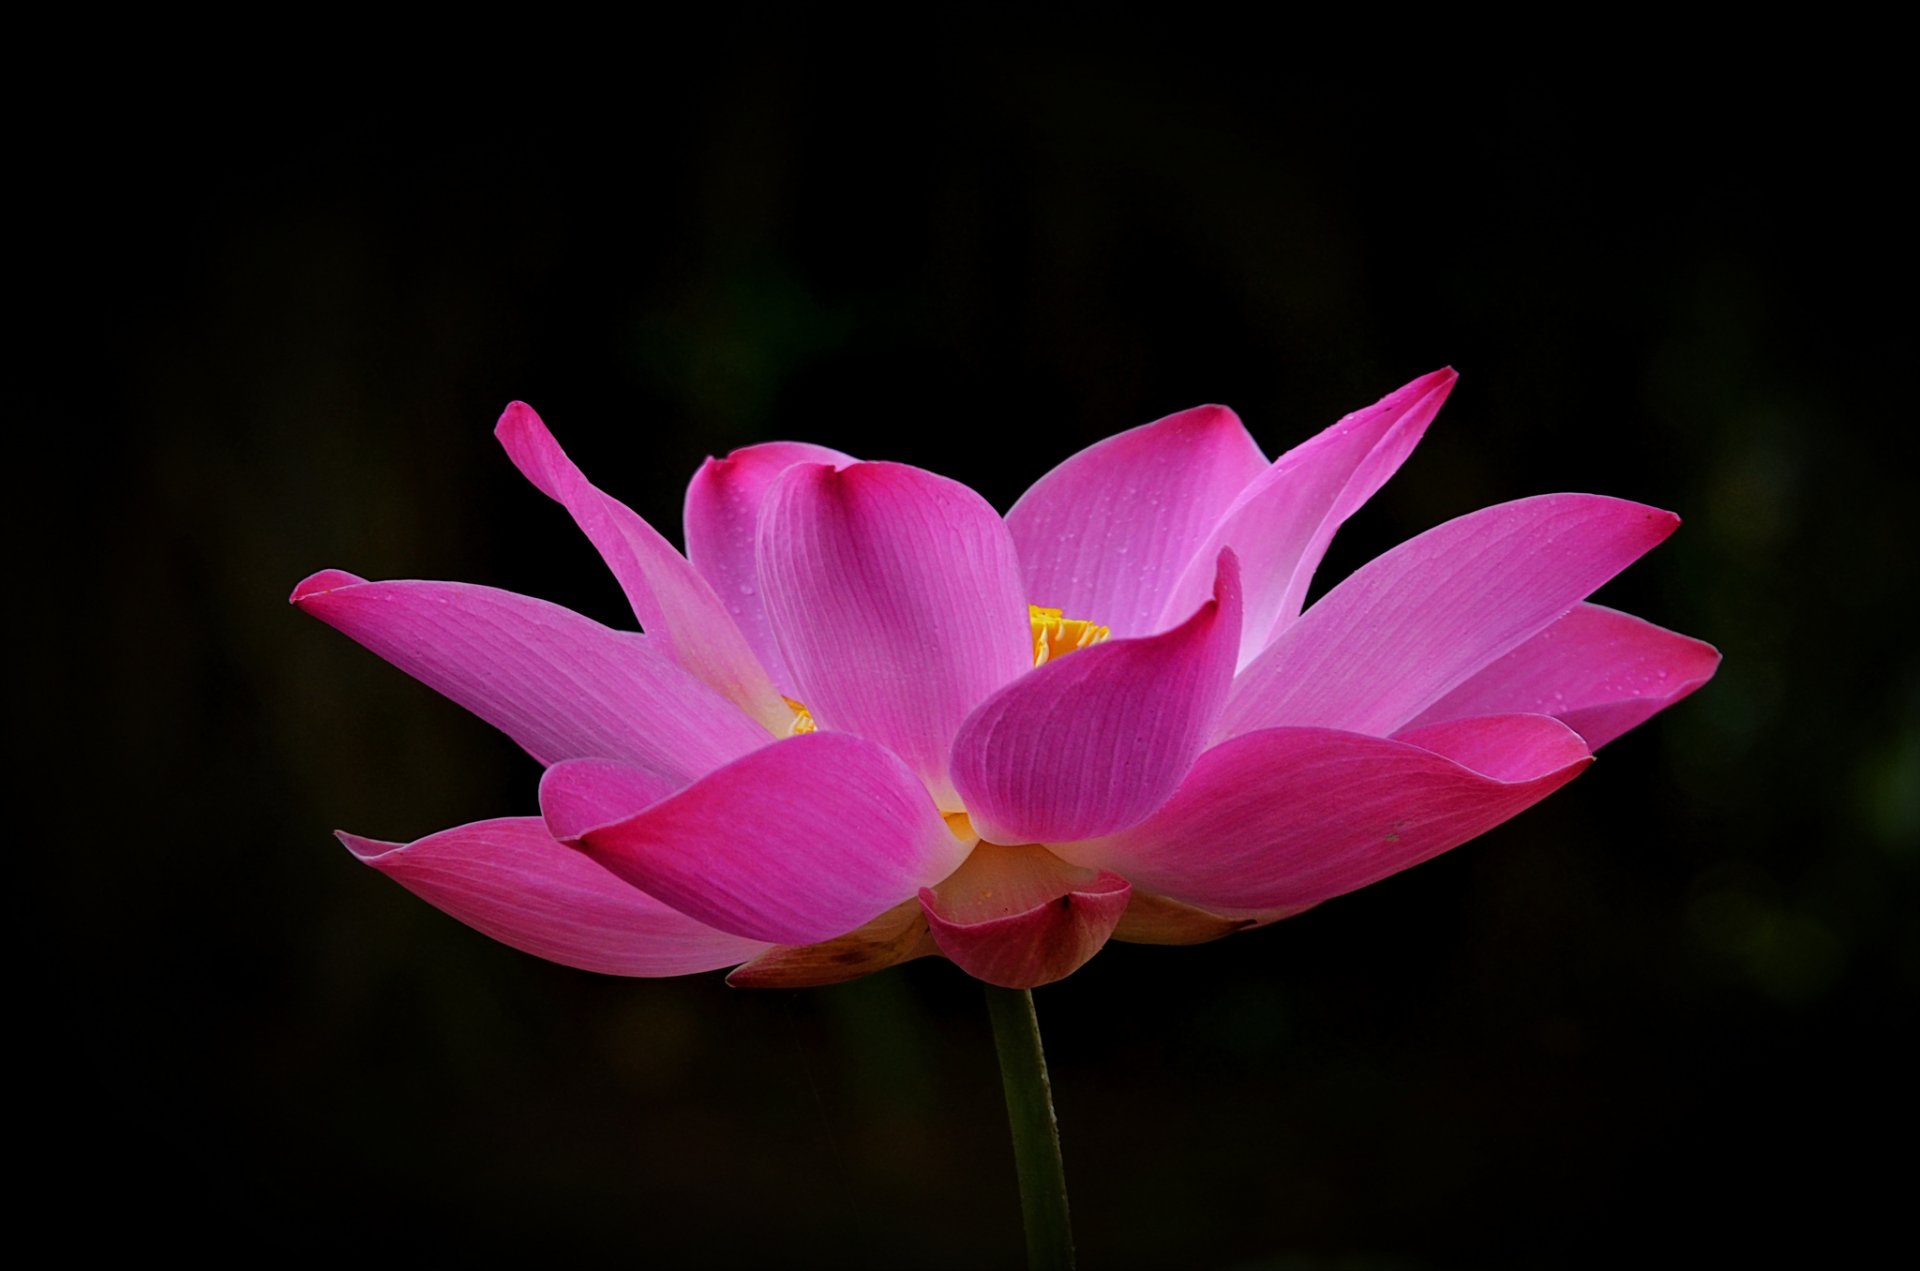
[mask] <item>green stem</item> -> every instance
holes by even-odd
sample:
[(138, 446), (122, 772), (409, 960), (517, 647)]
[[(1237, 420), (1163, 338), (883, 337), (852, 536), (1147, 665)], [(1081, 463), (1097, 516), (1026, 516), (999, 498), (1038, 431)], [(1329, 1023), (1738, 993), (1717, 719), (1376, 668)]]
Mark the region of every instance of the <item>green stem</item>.
[(986, 993), (1008, 1108), (1027, 1243), (1029, 1267), (1034, 1271), (1072, 1271), (1074, 1257), (1066, 1189), (1056, 1121), (1038, 1024), (1030, 991), (987, 986)]

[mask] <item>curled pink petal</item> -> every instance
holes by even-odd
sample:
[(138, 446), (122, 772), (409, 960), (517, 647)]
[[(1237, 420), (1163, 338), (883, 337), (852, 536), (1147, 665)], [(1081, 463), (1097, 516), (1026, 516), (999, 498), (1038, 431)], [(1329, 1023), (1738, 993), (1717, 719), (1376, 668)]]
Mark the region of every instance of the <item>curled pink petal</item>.
[(1266, 467), (1264, 456), (1232, 410), (1204, 405), (1113, 436), (1071, 456), (1034, 484), (1007, 514), (1007, 524), (1018, 550), (1029, 602), (1106, 626), (1119, 637), (1150, 634), (1184, 618), (1205, 596), (1217, 550), (1206, 555), (1191, 603), (1170, 614), (1167, 607), (1173, 588), (1236, 498)]
[(609, 760), (578, 759), (565, 761), (566, 779), (544, 784), (542, 792), (542, 813), (549, 835), (561, 842), (576, 846), (588, 831), (628, 818), (682, 788), (683, 784), (666, 780), (649, 770)]
[(1107, 641), (1045, 663), (993, 696), (969, 717), (954, 741), (953, 779), (975, 829), (991, 843), (1011, 844), (1077, 839), (1110, 833), (1142, 819), (1172, 795), (1206, 744), (1230, 687), (1239, 641), (1240, 602), (1238, 572), (1231, 551), (1220, 555), (1214, 595), (1182, 625), (1159, 635)]
[(943, 810), (959, 810), (947, 769), (953, 737), (974, 706), (1032, 667), (1031, 630), (1011, 541), (1000, 518), (980, 496), (956, 482), (905, 465), (863, 462), (839, 471), (828, 465), (791, 466), (768, 491), (760, 523), (759, 560), (770, 617), (795, 688), (821, 729), (855, 732), (895, 751), (924, 780)]
[(697, 570), (637, 513), (591, 484), (566, 455), (538, 415), (523, 403), (513, 402), (502, 415), (494, 433), (518, 469), (544, 493), (564, 506), (599, 552), (622, 587), (643, 629), (661, 640), (685, 669), (711, 686), (777, 735), (784, 735), (793, 717), (728, 610)]
[(487, 821), (453, 828), (401, 846), (341, 832), (338, 837), (356, 857), (456, 919), (501, 942), (544, 959), (595, 972), (628, 976), (670, 976), (709, 970), (744, 962), (765, 950), (766, 944), (714, 930), (680, 913), (617, 878), (581, 854), (553, 840), (538, 817), (521, 817)]
[(1571, 780), (1590, 763), (1590, 752), (1576, 733), (1546, 716), (1513, 715), (1450, 723), (1399, 741), (1319, 728), (1278, 728), (1241, 735), (1204, 754), (1175, 796), (1142, 824), (1097, 841), (1049, 845), (1062, 858), (1086, 867), (1112, 870), (1139, 886), (1197, 906), (1233, 912), (1297, 909), (1370, 884), (1484, 833)]
[(1287, 452), (1243, 490), (1183, 573), (1159, 619), (1165, 624), (1192, 610), (1211, 584), (1212, 562), (1223, 547), (1232, 547), (1242, 562), (1246, 601), (1239, 662), (1243, 667), (1266, 645), (1273, 631), (1288, 624), (1299, 614), (1309, 583), (1336, 530), (1401, 466), (1443, 404), (1458, 376), (1449, 368), (1425, 375)]
[(1563, 493), (1503, 504), (1456, 518), (1393, 549), (1352, 574), (1282, 633), (1238, 676), (1219, 730), (1224, 737), (1275, 726), (1317, 726), (1385, 736), (1406, 724), (1471, 676), (1561, 617), (1580, 600), (1673, 532), (1679, 518), (1656, 508), (1599, 496)]
[(1089, 960), (1107, 941), (1128, 906), (1131, 886), (1115, 874), (1073, 867), (1038, 846), (1005, 847), (982, 842), (951, 877), (918, 893), (931, 936), (941, 952), (975, 978), (1007, 988), (1032, 988), (1064, 978)]
[(1420, 715), (1415, 725), (1481, 715), (1523, 711), (1552, 715), (1569, 725), (1595, 750), (1696, 690), (1713, 676), (1721, 656), (1708, 644), (1600, 605), (1582, 604), (1458, 686)]
[(856, 460), (830, 448), (805, 443), (773, 442), (738, 449), (721, 459), (708, 458), (692, 479), (685, 501), (684, 518), (688, 559), (712, 586), (761, 662), (784, 693), (795, 693), (766, 612), (755, 552), (755, 538), (761, 507), (768, 488), (779, 475), (795, 463), (826, 463), (844, 467)]
[[(578, 847), (613, 873), (701, 922), (750, 938), (781, 944), (809, 944), (830, 939), (859, 927), (952, 871), (968, 850), (948, 829), (919, 780), (890, 752), (860, 737), (820, 731), (771, 744), (624, 819), (579, 830)], [(607, 772), (603, 765), (561, 764), (549, 769), (541, 784), (542, 807), (558, 820), (604, 796)]]
[(605, 757), (637, 764), (681, 785), (768, 742), (767, 733), (711, 688), (693, 677), (639, 634), (614, 631), (573, 612), (540, 600), (469, 584), (416, 581), (371, 582), (331, 569), (301, 582), (290, 601), (506, 733), (543, 765), (575, 757)]

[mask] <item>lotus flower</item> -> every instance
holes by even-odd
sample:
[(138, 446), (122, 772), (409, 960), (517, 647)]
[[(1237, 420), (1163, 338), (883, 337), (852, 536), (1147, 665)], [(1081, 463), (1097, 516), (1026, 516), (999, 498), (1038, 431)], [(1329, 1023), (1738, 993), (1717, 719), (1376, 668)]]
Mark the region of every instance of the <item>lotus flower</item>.
[(1456, 378), (1446, 369), (1417, 380), (1269, 463), (1231, 410), (1202, 406), (1111, 437), (1060, 463), (1001, 517), (970, 488), (929, 472), (798, 443), (759, 444), (704, 463), (687, 492), (685, 557), (632, 510), (587, 482), (528, 406), (510, 405), (495, 433), (523, 474), (570, 513), (620, 581), (645, 634), (615, 630), (543, 601), (471, 584), (365, 580), (330, 569), (301, 582), (291, 601), (504, 731), (543, 765), (538, 815), (465, 824), (404, 845), (340, 835), (354, 855), (455, 917), (510, 946), (578, 968), (649, 977), (731, 967), (741, 985), (826, 984), (934, 953), (989, 983), (1020, 989), (1064, 978), (1112, 939), (1183, 945), (1271, 922), (1387, 876), (1482, 834), (1572, 780), (1599, 747), (1705, 683), (1719, 660), (1712, 647), (1583, 599), (1676, 528), (1673, 514), (1607, 497), (1563, 493), (1502, 504), (1447, 522), (1378, 557), (1302, 611), (1309, 582), (1336, 529), (1398, 468), (1433, 418)]

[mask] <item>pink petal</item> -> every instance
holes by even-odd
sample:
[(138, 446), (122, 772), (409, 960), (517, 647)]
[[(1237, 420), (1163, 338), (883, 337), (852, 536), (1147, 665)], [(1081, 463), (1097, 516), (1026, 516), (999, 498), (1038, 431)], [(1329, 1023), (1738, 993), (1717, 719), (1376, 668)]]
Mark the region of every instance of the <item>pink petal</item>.
[(1112, 870), (1142, 887), (1197, 906), (1234, 912), (1296, 909), (1367, 885), (1452, 848), (1494, 827), (1563, 785), (1587, 766), (1591, 755), (1578, 735), (1548, 716), (1514, 715), (1464, 721), (1394, 740), (1318, 728), (1277, 728), (1239, 736), (1204, 754), (1175, 796), (1144, 823), (1116, 835), (1083, 843), (1052, 845), (1054, 853), (1082, 866)]
[(622, 820), (679, 790), (685, 783), (675, 784), (648, 770), (608, 760), (579, 759), (566, 761), (566, 780), (548, 783), (542, 791), (542, 815), (550, 837), (574, 845), (590, 831)]
[(1230, 546), (1241, 559), (1246, 588), (1246, 606), (1239, 663), (1244, 666), (1265, 646), (1274, 630), (1297, 617), (1311, 579), (1337, 528), (1393, 474), (1416, 445), (1446, 399), (1457, 377), (1449, 368), (1419, 378), (1367, 408), (1354, 413), (1284, 455), (1243, 490), (1182, 575), (1159, 619), (1164, 624), (1193, 609), (1211, 585), (1212, 563), (1221, 548)]
[(1564, 615), (1571, 607), (1672, 532), (1679, 519), (1669, 512), (1602, 496), (1562, 494), (1507, 503), (1462, 516), (1402, 544), (1355, 572), (1282, 633), (1238, 676), (1220, 727), (1222, 737), (1274, 726), (1319, 726), (1383, 736), (1406, 724), (1475, 673)]
[(1711, 645), (1664, 629), (1633, 616), (1590, 603), (1583, 604), (1485, 668), (1423, 712), (1415, 725), (1465, 717), (1523, 711), (1552, 715), (1574, 728), (1595, 750), (1701, 687), (1714, 673), (1721, 656)]
[(1241, 491), (1265, 470), (1264, 456), (1235, 415), (1224, 407), (1204, 405), (1110, 437), (1068, 458), (1031, 487), (1007, 514), (1031, 604), (1063, 609), (1066, 617), (1094, 621), (1122, 637), (1155, 633), (1190, 612), (1203, 597), (1218, 550), (1206, 554), (1191, 603), (1170, 613), (1168, 603), (1175, 585)]
[(1031, 631), (1012, 544), (1000, 517), (972, 489), (904, 464), (860, 463), (838, 471), (824, 464), (789, 467), (768, 492), (760, 523), (759, 564), (768, 610), (796, 691), (822, 729), (851, 731), (888, 746), (921, 776), (943, 809), (959, 809), (947, 771), (952, 740), (966, 716), (988, 696), (1032, 667)]
[(436, 907), (481, 932), (516, 949), (569, 966), (613, 975), (668, 976), (704, 971), (740, 963), (765, 950), (765, 944), (707, 928), (618, 879), (580, 853), (554, 841), (539, 818), (522, 816), (459, 826), (402, 846), (343, 833), (337, 836), (355, 856)]
[(771, 442), (735, 450), (723, 459), (709, 458), (697, 472), (687, 491), (684, 515), (688, 558), (719, 595), (760, 661), (785, 693), (794, 691), (768, 617), (759, 578), (755, 542), (758, 520), (765, 495), (775, 478), (795, 463), (829, 463), (841, 467), (856, 461), (834, 449), (803, 443)]
[[(750, 938), (782, 944), (811, 944), (850, 932), (951, 872), (965, 855), (916, 777), (886, 749), (853, 735), (819, 732), (773, 743), (622, 820), (584, 829), (577, 846), (615, 874), (702, 922)], [(541, 783), (541, 805), (558, 819), (604, 795), (604, 766), (560, 764), (550, 769)]]
[(514, 402), (504, 412), (494, 433), (518, 469), (546, 495), (565, 506), (616, 576), (644, 630), (663, 640), (681, 666), (719, 691), (777, 735), (784, 735), (794, 718), (727, 609), (704, 577), (637, 513), (592, 485), (565, 454), (537, 414), (523, 403)]
[(331, 569), (312, 576), (295, 588), (290, 601), (503, 731), (543, 764), (579, 757), (616, 758), (647, 768), (679, 785), (769, 742), (765, 731), (709, 687), (689, 675), (640, 634), (615, 631), (545, 601), (469, 584), (413, 581), (371, 582)]
[(1073, 867), (1039, 847), (1006, 847), (982, 842), (951, 877), (918, 893), (931, 935), (941, 952), (975, 978), (1007, 988), (1030, 988), (1060, 980), (1088, 961), (1107, 941), (1128, 905), (1131, 886), (1114, 874)]
[(1019, 844), (1078, 839), (1110, 833), (1143, 819), (1173, 793), (1205, 746), (1229, 692), (1239, 640), (1240, 602), (1237, 565), (1230, 550), (1220, 555), (1214, 596), (1182, 625), (1158, 635), (1107, 641), (1045, 663), (993, 696), (969, 717), (954, 741), (954, 782), (978, 834), (996, 844)]

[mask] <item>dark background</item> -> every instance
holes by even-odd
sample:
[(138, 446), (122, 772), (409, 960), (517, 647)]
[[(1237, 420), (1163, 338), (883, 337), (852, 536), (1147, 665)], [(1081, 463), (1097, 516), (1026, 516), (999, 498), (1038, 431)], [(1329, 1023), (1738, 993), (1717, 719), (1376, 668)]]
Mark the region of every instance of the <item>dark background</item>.
[(697, 53), (650, 48), (618, 82), (447, 67), (414, 98), (261, 70), (44, 118), (19, 143), (26, 413), (16, 419), (13, 757), (31, 805), (14, 887), (18, 1144), (34, 1211), (84, 1245), (615, 1258), (624, 1264), (993, 1265), (1018, 1259), (1018, 1214), (990, 1040), (976, 986), (943, 961), (803, 994), (729, 991), (718, 976), (627, 982), (559, 969), (489, 943), (356, 864), (328, 836), (335, 826), (393, 840), (535, 807), (536, 767), (500, 736), (283, 603), (311, 570), (484, 581), (628, 623), (618, 591), (562, 513), (516, 476), (488, 434), (508, 399), (532, 401), (589, 473), (677, 539), (683, 486), (704, 454), (787, 436), (954, 474), (1004, 508), (1047, 467), (1098, 437), (1207, 400), (1233, 405), (1271, 455), (1439, 364), (1463, 376), (1427, 443), (1339, 539), (1323, 581), (1453, 514), (1538, 492), (1591, 489), (1676, 509), (1684, 528), (1599, 597), (1719, 645), (1727, 661), (1708, 689), (1614, 745), (1572, 788), (1467, 848), (1274, 928), (1187, 950), (1113, 945), (1067, 982), (1040, 991), (1084, 1265), (1320, 1268), (1597, 1265), (1650, 1247), (1716, 1256), (1846, 1244), (1896, 1219), (1912, 1191), (1874, 1152), (1909, 1156), (1920, 782), (1911, 475), (1892, 447), (1911, 428), (1904, 208), (1886, 190), (1888, 80), (1726, 70), (1353, 75), (1166, 28), (1005, 42), (944, 31), (906, 57), (871, 58), (838, 37), (746, 22), (715, 28)]

